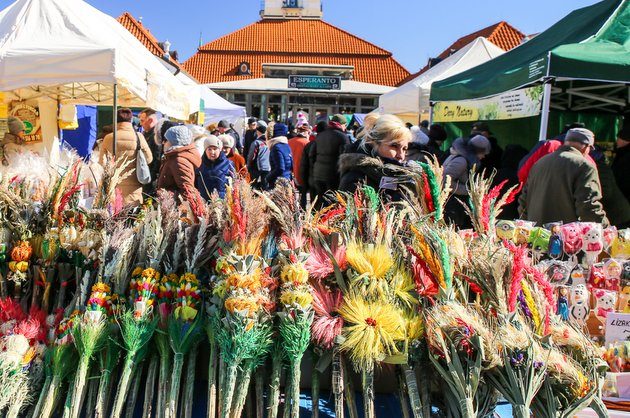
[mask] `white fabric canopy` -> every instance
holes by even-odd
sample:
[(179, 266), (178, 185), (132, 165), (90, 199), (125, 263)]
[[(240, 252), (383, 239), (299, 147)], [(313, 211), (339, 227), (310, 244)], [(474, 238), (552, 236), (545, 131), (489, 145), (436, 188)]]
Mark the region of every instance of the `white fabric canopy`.
[(432, 83), (462, 72), (492, 59), (506, 52), (483, 37), (479, 37), (419, 76), (386, 94), (380, 95), (378, 113), (388, 113), (400, 115), (416, 115), (428, 113), (430, 109), (429, 98)]
[(47, 96), (64, 103), (91, 104), (113, 104), (113, 85), (118, 84), (119, 104), (130, 106), (149, 106), (178, 119), (187, 119), (190, 112), (186, 86), (178, 80), (130, 33), (113, 18), (103, 13), (81, 0), (18, 0), (0, 12), (0, 91), (10, 92), (16, 101)]
[(205, 118), (205, 123), (217, 122), (223, 119), (227, 120), (235, 124), (238, 119), (246, 117), (246, 109), (242, 106), (234, 104), (224, 99), (206, 86), (202, 86), (201, 97), (203, 101)]

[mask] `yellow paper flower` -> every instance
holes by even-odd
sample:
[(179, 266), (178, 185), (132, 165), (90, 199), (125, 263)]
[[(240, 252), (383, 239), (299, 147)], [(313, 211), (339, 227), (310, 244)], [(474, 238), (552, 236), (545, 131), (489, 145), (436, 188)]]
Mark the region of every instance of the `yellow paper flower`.
[(293, 264), (288, 264), (283, 267), (281, 271), (280, 277), (283, 283), (288, 283), (305, 284), (308, 282), (309, 274), (305, 267), (302, 263), (297, 263)]
[(346, 254), (347, 260), (351, 267), (360, 275), (365, 275), (371, 278), (380, 279), (384, 278), (392, 267), (394, 263), (390, 250), (386, 245), (380, 244), (371, 244), (365, 245), (355, 242), (350, 242), (346, 249)]
[(189, 306), (180, 306), (175, 309), (174, 314), (176, 318), (181, 319), (185, 321), (190, 321), (194, 320), (196, 316), (198, 311), (195, 309)]
[(303, 308), (306, 308), (312, 304), (313, 300), (313, 296), (308, 292), (304, 290), (286, 290), (281, 293), (280, 300), (281, 303), (287, 306), (299, 305)]
[(343, 330), (343, 334), (346, 338), (340, 347), (348, 353), (356, 368), (364, 370), (372, 368), (375, 362), (381, 361), (387, 356), (399, 353), (397, 343), (404, 340), (406, 336), (406, 325), (400, 311), (390, 304), (380, 301), (368, 302), (359, 296), (350, 294), (345, 300), (339, 311), (346, 324)]
[(152, 268), (146, 268), (141, 273), (143, 277), (158, 280), (160, 279), (160, 273), (154, 269)]
[(225, 309), (231, 313), (247, 311), (247, 316), (253, 316), (257, 311), (258, 313), (259, 306), (255, 299), (249, 298), (235, 297), (231, 297), (225, 300)]
[(217, 296), (222, 299), (225, 297), (227, 290), (227, 283), (225, 280), (221, 280), (214, 286), (213, 291), (212, 290), (213, 295)]
[(111, 292), (111, 288), (106, 284), (102, 282), (97, 282), (92, 288), (92, 292), (95, 293), (109, 293)]
[(133, 276), (131, 277), (136, 277), (141, 275), (143, 271), (143, 269), (139, 266), (135, 268), (134, 269), (131, 275)]
[(255, 292), (260, 289), (262, 285), (261, 285), (259, 272), (255, 272), (252, 274), (245, 275), (237, 274), (233, 274), (228, 277), (227, 282), (227, 286), (234, 289), (238, 288), (242, 289), (246, 289), (252, 292)]
[(181, 277), (179, 281), (180, 281), (180, 283), (184, 282), (196, 285), (199, 283), (197, 278), (195, 274), (191, 273), (184, 273)]

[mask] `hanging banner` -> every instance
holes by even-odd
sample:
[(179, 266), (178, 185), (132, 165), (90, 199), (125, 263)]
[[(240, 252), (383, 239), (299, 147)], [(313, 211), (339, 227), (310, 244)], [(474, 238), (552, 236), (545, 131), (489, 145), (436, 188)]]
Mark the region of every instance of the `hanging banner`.
[(499, 95), (484, 99), (473, 100), (437, 102), (434, 106), (433, 111), (433, 122), (445, 122), (484, 121), (514, 119), (535, 116), (540, 114), (543, 92), (543, 85), (506, 92)]

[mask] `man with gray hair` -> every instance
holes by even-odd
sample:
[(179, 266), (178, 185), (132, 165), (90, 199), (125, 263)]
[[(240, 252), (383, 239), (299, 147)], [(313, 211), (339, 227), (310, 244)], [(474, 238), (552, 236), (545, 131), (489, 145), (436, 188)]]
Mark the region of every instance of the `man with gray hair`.
[(574, 128), (567, 132), (564, 144), (554, 152), (541, 158), (532, 168), (519, 200), (519, 213), (523, 219), (534, 221), (540, 225), (551, 222), (562, 221), (566, 223), (575, 221), (603, 223), (606, 227), (609, 223), (601, 202), (601, 188), (596, 167), (586, 157), (594, 145), (594, 135), (590, 130), (583, 128)]

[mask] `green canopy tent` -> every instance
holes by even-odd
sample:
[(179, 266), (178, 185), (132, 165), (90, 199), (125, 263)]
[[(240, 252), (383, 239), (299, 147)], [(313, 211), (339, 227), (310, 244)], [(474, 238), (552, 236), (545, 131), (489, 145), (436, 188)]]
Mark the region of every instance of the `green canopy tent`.
[(540, 141), (546, 139), (550, 109), (559, 112), (594, 112), (616, 116), (621, 115), (628, 110), (630, 83), (630, 0), (605, 0), (590, 6), (574, 11), (545, 31), (514, 49), (492, 60), (452, 77), (433, 83), (431, 91), (431, 103), (447, 101), (452, 102), (474, 99), (488, 99), (506, 92), (538, 85), (543, 85), (539, 137)]

